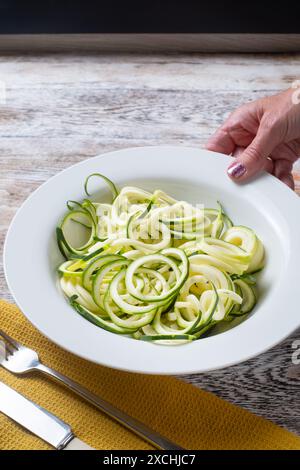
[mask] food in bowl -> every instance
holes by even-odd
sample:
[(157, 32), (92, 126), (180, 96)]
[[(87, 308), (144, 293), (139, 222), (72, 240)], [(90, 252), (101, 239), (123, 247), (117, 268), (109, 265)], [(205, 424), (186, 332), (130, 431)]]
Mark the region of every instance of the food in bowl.
[[(86, 180), (84, 186), (87, 197), (81, 202), (67, 201), (68, 211), (56, 229), (58, 246), (65, 260), (58, 268), (62, 290), (72, 306), (79, 314), (94, 324), (113, 333), (128, 335), (136, 339), (174, 345), (197, 340), (217, 325), (230, 322), (248, 314), (256, 304), (255, 274), (263, 269), (265, 256), (262, 242), (251, 228), (234, 225), (220, 204), (214, 209), (190, 204), (185, 201), (178, 201), (159, 189), (151, 193), (136, 187), (124, 187), (119, 191), (114, 183), (100, 173), (93, 173)], [(96, 202), (90, 197), (89, 186), (90, 178), (103, 178), (111, 189), (113, 198), (112, 203)]]

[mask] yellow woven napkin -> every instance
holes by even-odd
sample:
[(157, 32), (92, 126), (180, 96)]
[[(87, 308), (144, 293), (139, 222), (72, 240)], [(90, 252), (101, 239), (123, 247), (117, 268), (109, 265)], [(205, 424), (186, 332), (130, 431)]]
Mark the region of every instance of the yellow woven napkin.
[[(40, 358), (47, 364), (74, 379), (134, 417), (144, 422), (154, 429), (187, 449), (300, 449), (300, 438), (274, 424), (226, 402), (209, 393), (170, 377), (134, 374), (114, 370), (90, 363), (62, 350), (44, 337), (26, 320), (17, 307), (4, 301), (0, 301), (0, 328), (12, 336), (40, 353)], [(14, 376), (0, 367), (0, 380), (6, 383), (58, 416), (70, 425), (77, 436), (96, 449), (151, 449), (151, 446), (106, 416), (65, 388), (37, 373), (21, 377)], [(48, 445), (22, 428), (0, 413), (0, 449), (51, 449)]]

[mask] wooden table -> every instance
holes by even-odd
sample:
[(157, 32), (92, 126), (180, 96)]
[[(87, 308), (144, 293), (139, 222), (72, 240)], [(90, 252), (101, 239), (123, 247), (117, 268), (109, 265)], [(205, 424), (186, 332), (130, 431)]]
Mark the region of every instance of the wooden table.
[[(0, 105), (0, 245), (2, 249), (7, 228), (16, 210), (32, 191), (51, 176), (63, 169), (88, 157), (115, 149), (144, 145), (171, 144), (201, 147), (209, 136), (229, 112), (242, 103), (273, 93), (290, 86), (295, 78), (300, 78), (300, 55), (203, 55), (195, 54), (173, 55), (104, 55), (82, 54), (25, 55), (0, 55), (0, 87), (6, 86), (6, 102)], [(259, 415), (263, 416), (300, 434), (300, 367), (292, 364), (292, 341), (300, 336), (300, 330), (266, 354), (239, 365), (222, 370), (203, 374), (185, 376), (184, 380), (214, 393)], [(5, 281), (1, 264), (0, 277), (0, 297), (12, 300)]]

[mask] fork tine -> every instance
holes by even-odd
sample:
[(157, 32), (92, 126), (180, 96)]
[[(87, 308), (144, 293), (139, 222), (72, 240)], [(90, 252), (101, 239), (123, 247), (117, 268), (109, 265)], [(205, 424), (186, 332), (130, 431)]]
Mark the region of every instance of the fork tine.
[(12, 345), (5, 340), (0, 337), (0, 355), (1, 363), (4, 359), (8, 360), (10, 356), (12, 356), (16, 350)]
[(0, 328), (0, 337), (2, 337), (5, 341), (11, 345), (14, 350), (18, 350), (20, 345), (19, 343), (8, 335), (2, 330)]
[(8, 359), (8, 357), (14, 354), (15, 351), (16, 353), (16, 349), (12, 346), (8, 342), (4, 341), (5, 347), (6, 358)]

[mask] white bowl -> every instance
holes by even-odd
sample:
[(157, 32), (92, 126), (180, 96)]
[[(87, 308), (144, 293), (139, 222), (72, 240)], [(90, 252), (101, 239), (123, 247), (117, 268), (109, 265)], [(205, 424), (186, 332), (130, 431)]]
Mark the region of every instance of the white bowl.
[[(90, 361), (115, 368), (144, 373), (165, 374), (195, 373), (224, 367), (241, 362), (259, 354), (281, 341), (300, 326), (300, 315), (298, 302), (300, 257), (300, 202), (293, 192), (273, 177), (266, 174), (246, 185), (237, 185), (226, 176), (226, 169), (229, 162), (229, 157), (194, 148), (162, 146), (127, 149), (110, 153), (86, 160), (67, 169), (49, 180), (30, 196), (17, 213), (7, 234), (4, 253), (6, 279), (18, 305), (31, 323), (50, 339), (67, 350)], [(266, 247), (267, 259), (266, 267), (259, 279), (260, 293), (256, 307), (244, 322), (227, 331), (180, 346), (156, 345), (114, 334), (98, 328), (78, 315), (68, 304), (57, 287), (57, 276), (56, 269), (61, 260), (55, 238), (55, 228), (59, 219), (65, 211), (65, 203), (68, 199), (79, 200), (83, 198), (83, 183), (86, 176), (94, 172), (105, 174), (119, 185), (135, 185), (150, 190), (159, 188), (180, 199), (215, 207), (217, 200), (221, 201), (229, 215), (237, 224), (250, 226), (256, 231)], [(101, 195), (107, 194), (106, 186), (98, 181)]]

